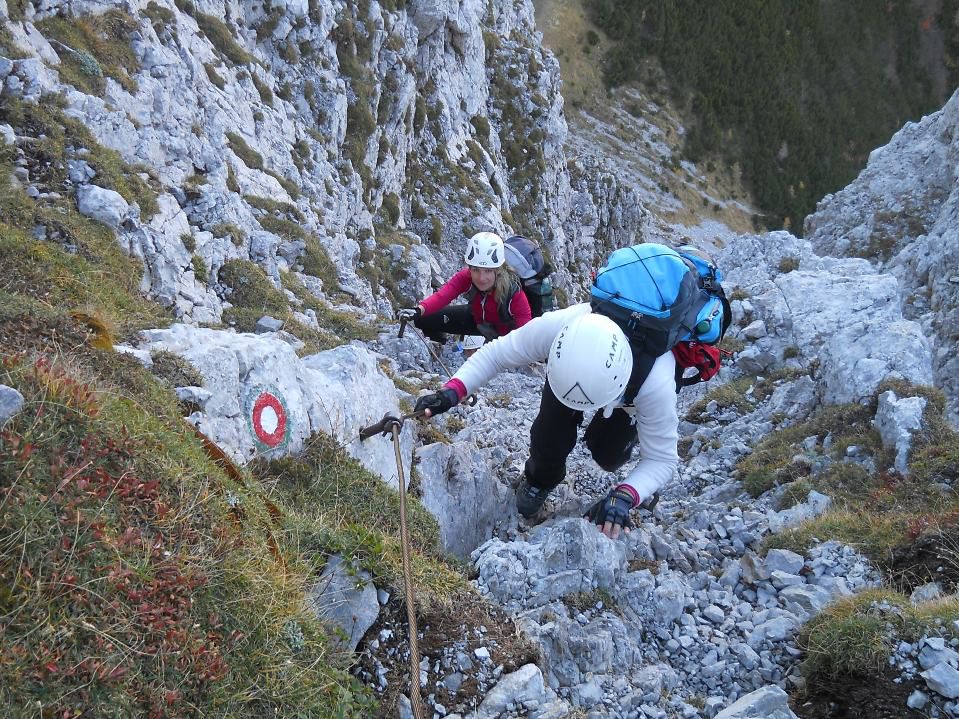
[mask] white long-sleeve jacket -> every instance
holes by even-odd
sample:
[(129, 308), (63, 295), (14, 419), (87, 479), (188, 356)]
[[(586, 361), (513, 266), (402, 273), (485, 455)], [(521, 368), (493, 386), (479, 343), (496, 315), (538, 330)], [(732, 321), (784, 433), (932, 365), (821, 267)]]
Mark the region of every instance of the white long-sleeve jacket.
[[(675, 385), (675, 359), (670, 351), (656, 359), (649, 375), (630, 406), (618, 404), (633, 416), (637, 429), (641, 458), (624, 482), (633, 488), (641, 499), (649, 498), (669, 480), (677, 463), (678, 421)], [(582, 303), (562, 310), (546, 313), (506, 335), (486, 344), (461, 366), (447, 385), (460, 393), (461, 398), (477, 390), (501, 371), (547, 360), (552, 342), (566, 324), (578, 316), (591, 312), (589, 304)]]

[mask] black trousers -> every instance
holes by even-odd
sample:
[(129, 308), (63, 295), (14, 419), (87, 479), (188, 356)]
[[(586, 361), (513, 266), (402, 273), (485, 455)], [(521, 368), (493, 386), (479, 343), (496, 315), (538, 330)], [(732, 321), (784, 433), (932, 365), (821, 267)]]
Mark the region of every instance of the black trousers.
[(449, 305), (438, 312), (425, 316), (420, 316), (414, 320), (414, 325), (422, 331), (430, 339), (441, 343), (447, 341), (446, 333), (468, 335), (482, 335), (489, 339), (488, 332), (493, 331), (492, 338), (497, 336), (495, 332), (490, 325), (478, 326), (472, 314), (469, 304)]
[[(579, 427), (583, 420), (583, 412), (567, 407), (558, 400), (547, 381), (542, 392), (540, 410), (532, 425), (530, 433), (530, 455), (525, 466), (526, 477), (531, 485), (538, 488), (550, 490), (562, 482), (566, 473), (566, 460), (575, 445)], [(587, 447), (597, 464), (606, 471), (614, 471), (628, 461), (637, 442), (637, 431), (631, 417), (622, 408), (616, 408), (608, 419), (603, 417), (602, 410), (597, 411), (587, 427), (584, 436)]]

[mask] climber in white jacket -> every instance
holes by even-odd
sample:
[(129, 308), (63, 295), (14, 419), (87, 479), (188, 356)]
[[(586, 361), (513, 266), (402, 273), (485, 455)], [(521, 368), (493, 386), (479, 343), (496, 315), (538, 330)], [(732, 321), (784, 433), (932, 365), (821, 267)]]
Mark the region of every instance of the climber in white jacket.
[(535, 515), (552, 489), (565, 479), (566, 459), (574, 447), (584, 411), (597, 410), (585, 432), (584, 439), (596, 463), (609, 472), (625, 465), (638, 442), (641, 458), (626, 480), (590, 508), (586, 515), (609, 536), (616, 539), (623, 527), (629, 527), (629, 510), (653, 496), (670, 478), (677, 464), (678, 423), (674, 355), (670, 352), (654, 358), (631, 348), (625, 334), (613, 320), (591, 311), (589, 303), (545, 314), (504, 336), (486, 344), (464, 364), (439, 392), (421, 397), (415, 407), (429, 416), (445, 412), (501, 371), (547, 360), (547, 380), (543, 388), (540, 409), (530, 431), (530, 454), (517, 495), (517, 508), (526, 518)]

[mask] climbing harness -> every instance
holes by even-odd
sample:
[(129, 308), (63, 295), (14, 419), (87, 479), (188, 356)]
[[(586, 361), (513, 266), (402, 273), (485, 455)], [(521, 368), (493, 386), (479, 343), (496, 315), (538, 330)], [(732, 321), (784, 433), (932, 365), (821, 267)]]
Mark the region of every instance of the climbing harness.
[(398, 418), (388, 413), (377, 423), (360, 430), (359, 436), (361, 441), (378, 434), (391, 437), (394, 446), (397, 469), (400, 506), (400, 526), (402, 553), (402, 565), (405, 590), (407, 615), (409, 630), (410, 666), (410, 700), (415, 719), (424, 719), (423, 709), (420, 694), (420, 686), (418, 637), (410, 565), (410, 555), (406, 511), (406, 491), (399, 437), (403, 421), (423, 416), (423, 411), (416, 411)]

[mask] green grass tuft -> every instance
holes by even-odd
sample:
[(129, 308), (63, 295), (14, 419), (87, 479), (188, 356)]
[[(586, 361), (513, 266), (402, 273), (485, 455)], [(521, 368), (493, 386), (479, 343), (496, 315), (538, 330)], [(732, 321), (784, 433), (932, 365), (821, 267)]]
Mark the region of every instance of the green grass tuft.
[(132, 34), (138, 30), (139, 23), (135, 18), (118, 9), (111, 9), (102, 15), (65, 17), (55, 16), (46, 17), (35, 24), (41, 33), (50, 40), (61, 60), (58, 70), (62, 79), (89, 94), (102, 95), (105, 89), (104, 77), (112, 77), (129, 93), (136, 93), (137, 85), (134, 76), (140, 69), (131, 45)]

